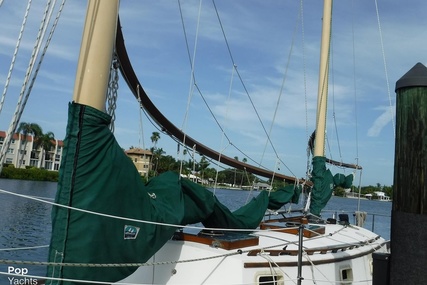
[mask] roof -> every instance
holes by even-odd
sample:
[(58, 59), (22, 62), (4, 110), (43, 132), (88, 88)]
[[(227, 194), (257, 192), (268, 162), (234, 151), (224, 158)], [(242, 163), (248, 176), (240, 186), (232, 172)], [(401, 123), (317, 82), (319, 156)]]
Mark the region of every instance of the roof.
[(139, 148), (132, 148), (130, 149), (125, 151), (125, 153), (129, 155), (129, 154), (133, 154), (142, 155), (140, 154), (152, 155), (151, 151)]
[[(24, 134), (14, 133), (12, 138), (15, 140), (24, 140)], [(52, 141), (54, 145), (58, 144), (58, 146), (64, 147), (64, 143), (63, 140), (55, 140), (57, 139), (53, 140)], [(33, 141), (34, 137), (31, 135), (27, 135), (25, 140), (29, 142)], [(6, 138), (6, 132), (4, 131), (0, 131), (0, 138)]]

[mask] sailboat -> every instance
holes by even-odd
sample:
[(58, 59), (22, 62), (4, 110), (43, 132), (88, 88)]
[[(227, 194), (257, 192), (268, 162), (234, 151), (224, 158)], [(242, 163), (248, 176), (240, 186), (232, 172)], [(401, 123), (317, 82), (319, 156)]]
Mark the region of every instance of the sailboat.
[[(322, 221), (320, 213), (330, 197), (335, 185), (348, 185), (350, 177), (340, 175), (334, 177), (326, 167), (324, 152), (325, 119), (329, 52), (329, 28), (332, 0), (325, 0), (323, 19), (322, 57), (320, 65), (318, 111), (312, 175), (312, 180), (295, 182), (296, 178), (272, 172), (231, 159), (214, 151), (177, 129), (151, 104), (133, 70), (125, 48), (118, 16), (118, 1), (89, 0), (73, 99), (69, 105), (68, 122), (57, 193), (52, 214), (52, 235), (46, 284), (303, 284), (370, 284), (372, 279), (372, 252), (387, 252), (387, 241), (377, 234), (349, 223), (348, 215), (337, 220)], [(172, 172), (162, 174), (145, 184), (134, 166), (115, 139), (109, 128), (111, 116), (105, 113), (105, 97), (114, 48), (124, 78), (145, 109), (164, 130), (182, 143), (194, 147), (197, 152), (236, 168), (243, 168), (257, 175), (285, 180), (292, 183), (274, 192), (262, 192), (248, 204), (233, 212), (228, 209), (207, 189)], [(311, 189), (309, 210), (298, 215), (281, 215), (265, 219), (266, 210), (279, 211), (283, 205), (297, 201), (304, 186)], [(191, 226), (200, 223), (204, 226)]]

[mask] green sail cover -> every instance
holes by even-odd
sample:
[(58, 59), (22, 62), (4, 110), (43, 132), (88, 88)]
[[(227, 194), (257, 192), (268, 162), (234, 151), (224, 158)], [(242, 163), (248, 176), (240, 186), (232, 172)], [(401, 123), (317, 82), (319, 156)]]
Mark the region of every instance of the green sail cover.
[(342, 174), (337, 174), (333, 176), (330, 170), (326, 168), (326, 157), (315, 156), (312, 162), (313, 167), (311, 180), (313, 184), (311, 196), (310, 213), (316, 216), (320, 216), (321, 210), (325, 207), (327, 203), (330, 199), (332, 195), (334, 188), (339, 186), (345, 188), (351, 187), (353, 179), (353, 174), (346, 176)]
[[(216, 199), (210, 191), (186, 179), (180, 179), (178, 174), (171, 172), (165, 173), (151, 180), (145, 185), (130, 159), (125, 154), (108, 128), (111, 118), (107, 114), (87, 106), (71, 103), (69, 107), (69, 116), (56, 198), (56, 203), (70, 207), (82, 209), (111, 216), (102, 216), (57, 206), (52, 209), (52, 236), (49, 251), (49, 261), (56, 263), (144, 263), (171, 238), (175, 231), (176, 227), (139, 222), (135, 220), (151, 221), (161, 223), (184, 225), (200, 222), (209, 227), (256, 229), (267, 208), (276, 209), (291, 201), (297, 202), (300, 191), (299, 187), (289, 186), (272, 193), (262, 192), (248, 204), (232, 213)], [(119, 281), (135, 271), (136, 267), (82, 267), (52, 265), (48, 267), (47, 277), (110, 282)], [(49, 281), (45, 284), (79, 284), (71, 281)], [(124, 217), (135, 221), (113, 218), (112, 216)]]

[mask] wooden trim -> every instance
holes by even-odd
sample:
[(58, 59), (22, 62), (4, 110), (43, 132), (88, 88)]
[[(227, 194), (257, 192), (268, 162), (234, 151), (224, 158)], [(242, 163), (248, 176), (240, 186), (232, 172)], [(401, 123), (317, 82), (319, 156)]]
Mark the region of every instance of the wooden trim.
[[(361, 257), (367, 255), (371, 254), (383, 246), (381, 245), (378, 246), (369, 250), (365, 252), (359, 253), (354, 255), (350, 255), (337, 258), (331, 258), (319, 260), (315, 260), (309, 261), (308, 260), (302, 261), (302, 266), (316, 265), (320, 265), (334, 262), (334, 263), (353, 259)], [(266, 268), (275, 267), (283, 267), (298, 266), (298, 261), (289, 261), (285, 262), (273, 262), (275, 263), (267, 262), (245, 262), (244, 264), (244, 268), (259, 268), (268, 267)]]
[[(297, 235), (299, 232), (298, 226), (302, 224), (305, 225), (303, 232), (304, 237), (308, 238), (315, 237), (325, 234), (325, 227), (321, 225), (309, 225), (307, 218), (302, 216), (285, 218), (276, 219), (272, 219), (261, 222), (260, 229), (264, 230), (273, 229), (276, 231), (284, 233), (293, 234)], [(295, 223), (295, 226), (292, 227), (287, 224), (290, 223)]]
[(179, 240), (183, 241), (194, 242), (208, 245), (217, 248), (221, 248), (226, 250), (230, 250), (252, 246), (255, 246), (259, 244), (259, 239), (258, 237), (245, 234), (236, 234), (228, 233), (221, 235), (216, 236), (214, 235), (211, 236), (198, 234), (198, 235), (187, 233), (182, 232), (178, 232), (173, 235), (173, 240)]

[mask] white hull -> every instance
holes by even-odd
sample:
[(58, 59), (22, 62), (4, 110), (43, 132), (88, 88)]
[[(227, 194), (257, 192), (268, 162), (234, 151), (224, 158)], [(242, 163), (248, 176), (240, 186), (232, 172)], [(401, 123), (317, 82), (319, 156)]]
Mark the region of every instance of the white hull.
[[(147, 262), (147, 266), (141, 266), (134, 274), (118, 283), (145, 284), (297, 284), (298, 276), (298, 235), (287, 233), (267, 231), (260, 231), (253, 235), (259, 237), (258, 245), (228, 250), (197, 242), (177, 240), (170, 240)], [(372, 284), (372, 251), (387, 252), (386, 240), (367, 230), (356, 226), (330, 225), (325, 225), (325, 234), (309, 238), (304, 238), (303, 244), (304, 252), (302, 259), (302, 284), (348, 284), (352, 282), (356, 284)]]

